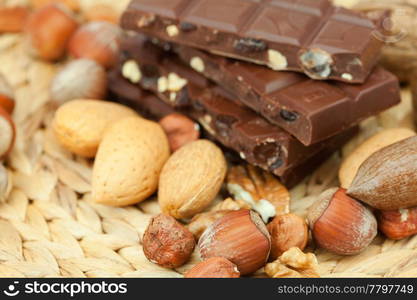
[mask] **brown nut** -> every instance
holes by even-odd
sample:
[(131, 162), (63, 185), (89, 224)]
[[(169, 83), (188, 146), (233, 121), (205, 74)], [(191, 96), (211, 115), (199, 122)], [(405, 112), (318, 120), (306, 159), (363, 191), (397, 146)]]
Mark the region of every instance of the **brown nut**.
[(228, 260), (222, 257), (212, 257), (198, 264), (188, 271), (184, 276), (186, 278), (239, 278), (240, 274), (237, 268), (237, 266)]
[[(89, 99), (102, 100), (105, 98), (107, 91), (107, 75), (105, 69), (94, 61), (87, 59), (78, 59), (70, 62), (59, 72), (55, 76), (51, 84), (50, 93), (51, 100), (59, 103), (60, 104), (76, 99)], [(88, 73), (88, 77), (84, 75)]]
[(64, 5), (50, 4), (39, 9), (30, 16), (26, 25), (25, 29), (27, 36), (30, 53), (45, 60), (52, 61), (57, 60), (63, 57), (65, 53), (67, 44), (70, 38), (73, 34), (78, 26), (76, 21), (69, 10)]
[(80, 8), (79, 0), (30, 0), (32, 7), (35, 7), (33, 8), (38, 9), (46, 5), (53, 3), (59, 3), (63, 4), (69, 8), (74, 11), (78, 11)]
[(311, 206), (308, 212), (308, 220), (313, 237), (317, 245), (327, 250), (340, 255), (351, 255), (359, 253), (365, 249), (373, 240), (377, 233), (377, 223), (376, 219), (370, 210), (358, 201), (346, 195), (346, 190), (336, 188), (332, 188), (325, 191), (319, 196), (317, 201)]
[(29, 12), (27, 8), (23, 7), (0, 7), (0, 33), (21, 32), (23, 29), (28, 16), (29, 16)]
[(270, 260), (275, 260), (292, 247), (296, 247), (303, 251), (307, 244), (308, 240), (308, 227), (304, 219), (296, 215), (292, 214), (286, 214), (275, 217), (272, 222), (267, 225), (268, 230), (271, 236), (271, 247)]
[(347, 192), (351, 196), (362, 201), (375, 208), (381, 210), (394, 210), (402, 208), (417, 207), (417, 136), (413, 136), (384, 148), (374, 153), (366, 159), (359, 169), (357, 174)]
[(183, 146), (188, 143), (199, 139), (200, 135), (199, 125), (187, 117), (181, 114), (174, 113), (166, 116), (158, 122), (162, 126), (168, 137), (171, 149), (173, 152), (177, 150)]
[(8, 112), (1, 107), (0, 108), (0, 159), (3, 159), (12, 149), (15, 141), (16, 131), (14, 123), (10, 116)]
[(229, 213), (218, 220), (205, 230), (198, 243), (200, 254), (203, 259), (207, 259), (213, 257), (223, 257), (235, 264), (242, 275), (253, 273), (266, 264), (269, 255), (271, 246), (270, 236), (265, 225), (258, 214), (249, 210), (237, 210)]
[(409, 209), (402, 209), (391, 211), (382, 211), (378, 212), (377, 216), (379, 229), (390, 239), (395, 240), (400, 240), (416, 234), (417, 234), (417, 208), (411, 208)]
[(12, 89), (6, 79), (1, 73), (0, 75), (0, 106), (4, 108), (9, 114), (12, 114), (15, 105), (14, 96)]
[(172, 217), (162, 214), (160, 214), (152, 218), (143, 236), (143, 248), (145, 256), (152, 262), (166, 268), (176, 268), (187, 262), (191, 256), (195, 246), (195, 240), (191, 232), (178, 222)]
[(108, 22), (98, 21), (90, 22), (80, 27), (73, 36), (70, 41), (68, 47), (69, 53), (76, 58), (85, 58), (94, 60), (105, 68), (110, 68), (116, 63), (119, 51), (119, 42), (122, 35), (122, 31), (119, 26)]

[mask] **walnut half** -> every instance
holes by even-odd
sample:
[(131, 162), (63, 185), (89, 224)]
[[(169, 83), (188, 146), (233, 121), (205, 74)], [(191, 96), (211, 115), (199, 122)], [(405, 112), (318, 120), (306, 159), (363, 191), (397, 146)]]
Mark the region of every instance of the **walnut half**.
[(271, 278), (316, 278), (320, 276), (317, 271), (318, 263), (316, 257), (313, 253), (303, 253), (298, 247), (294, 247), (283, 253), (281, 257), (275, 261), (266, 265), (265, 268), (265, 273)]
[(242, 201), (246, 203), (254, 210), (260, 214), (264, 222), (277, 215), (285, 214), (289, 212), (290, 195), (287, 189), (272, 174), (250, 165), (243, 166), (239, 165), (231, 168), (227, 177), (227, 188), (230, 194), (238, 201)]

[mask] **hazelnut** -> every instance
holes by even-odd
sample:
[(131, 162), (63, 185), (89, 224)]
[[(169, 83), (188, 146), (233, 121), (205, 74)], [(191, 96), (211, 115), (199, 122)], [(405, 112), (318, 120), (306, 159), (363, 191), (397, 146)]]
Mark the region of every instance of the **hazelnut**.
[(83, 13), (86, 20), (90, 22), (93, 21), (103, 21), (115, 24), (119, 24), (119, 15), (117, 11), (112, 7), (108, 5), (104, 4), (97, 4), (87, 8)]
[(28, 9), (24, 7), (20, 7), (16, 6), (17, 7), (0, 7), (0, 33), (4, 33), (21, 32), (23, 29), (29, 13)]
[(359, 253), (365, 249), (373, 240), (377, 233), (377, 224), (376, 219), (370, 210), (358, 201), (346, 195), (346, 190), (341, 188), (333, 188), (325, 191), (319, 196), (317, 201), (309, 208), (308, 215), (308, 219), (313, 237), (318, 246), (340, 255), (351, 255)]
[(188, 271), (184, 276), (186, 278), (239, 278), (240, 274), (235, 264), (226, 259), (222, 257), (212, 257), (198, 264)]
[(334, 64), (332, 56), (326, 51), (316, 48), (318, 49), (309, 49), (301, 53), (299, 57), (303, 69), (306, 74), (310, 77), (314, 79), (324, 79), (328, 78), (331, 74), (333, 70), (333, 64)]
[(415, 206), (414, 208), (394, 210), (392, 211), (382, 211), (378, 212), (377, 216), (379, 229), (386, 236), (390, 239), (395, 240), (400, 240), (416, 234), (417, 234), (417, 209)]
[(70, 38), (73, 34), (78, 26), (76, 21), (70, 12), (63, 5), (51, 4), (45, 6), (34, 12), (28, 20), (25, 30), (27, 33), (27, 40), (30, 47), (29, 50), (34, 56), (50, 61), (58, 60), (64, 56), (67, 44)]
[(63, 4), (69, 8), (74, 11), (78, 11), (80, 9), (80, 5), (79, 0), (30, 0), (30, 1), (32, 5), (35, 9), (38, 9), (46, 5), (53, 3), (59, 3)]
[(287, 68), (288, 64), (286, 57), (279, 52), (275, 50), (269, 49), (268, 52), (268, 62), (269, 60), (268, 66), (274, 70), (283, 70)]
[(12, 89), (6, 79), (1, 73), (0, 75), (0, 106), (4, 108), (9, 114), (12, 114), (15, 105), (14, 96)]
[(213, 257), (223, 257), (229, 260), (237, 266), (241, 274), (244, 275), (252, 273), (264, 266), (267, 261), (270, 252), (271, 244), (270, 236), (266, 227), (259, 215), (253, 211), (247, 210), (240, 210), (231, 212), (214, 222), (211, 226), (207, 228), (200, 238), (198, 243), (200, 254), (203, 259), (207, 259)]
[(142, 78), (142, 74), (139, 66), (135, 60), (127, 60), (123, 65), (121, 71), (123, 77), (127, 79), (132, 83), (136, 84), (139, 83)]
[(143, 236), (143, 248), (145, 256), (152, 262), (166, 268), (178, 268), (189, 260), (195, 247), (195, 239), (190, 231), (172, 217), (162, 214), (160, 214), (152, 218)]
[(205, 65), (203, 60), (199, 57), (193, 57), (190, 61), (190, 66), (195, 70), (200, 73), (204, 72), (205, 69)]
[(172, 151), (176, 151), (183, 146), (188, 143), (199, 139), (200, 133), (199, 125), (187, 117), (181, 114), (174, 113), (168, 115), (159, 121), (160, 124), (163, 128), (168, 137), (170, 145)]
[(275, 260), (288, 250), (293, 247), (297, 247), (302, 251), (306, 247), (308, 240), (308, 227), (304, 219), (296, 215), (292, 214), (286, 214), (275, 217), (272, 222), (267, 225), (268, 230), (271, 236), (271, 247), (270, 260)]
[[(50, 91), (50, 96), (52, 100), (61, 104), (76, 99), (93, 99), (102, 100), (106, 96), (107, 88), (107, 77), (105, 69), (94, 61), (86, 59), (78, 59), (67, 64), (61, 71), (57, 73), (51, 84)], [(84, 75), (88, 73), (88, 77)]]
[(122, 35), (122, 31), (119, 26), (113, 24), (108, 22), (98, 21), (89, 22), (78, 29), (71, 39), (68, 46), (69, 53), (76, 58), (86, 58), (94, 60), (106, 68), (114, 66), (117, 61), (119, 49), (119, 42)]
[(16, 133), (15, 126), (9, 114), (6, 110), (1, 107), (0, 108), (0, 159), (2, 159), (11, 151), (15, 141), (15, 137)]

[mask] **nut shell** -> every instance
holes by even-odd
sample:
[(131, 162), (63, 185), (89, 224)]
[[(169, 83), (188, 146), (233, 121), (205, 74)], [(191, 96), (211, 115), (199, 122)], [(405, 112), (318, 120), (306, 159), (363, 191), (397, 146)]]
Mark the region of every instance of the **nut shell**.
[(84, 157), (94, 157), (96, 153), (105, 131), (111, 124), (123, 118), (137, 116), (135, 112), (129, 108), (119, 104), (109, 102), (94, 100), (80, 100), (82, 99), (68, 102), (60, 107), (55, 113), (52, 125), (55, 134), (59, 141), (67, 150)]
[(158, 196), (159, 203), (163, 212), (178, 219), (191, 218), (196, 214), (201, 212), (208, 207), (218, 193), (225, 178), (227, 166), (226, 161), (222, 152), (216, 145), (207, 140), (199, 140), (190, 143), (182, 147), (172, 155), (164, 166), (160, 176)]
[(129, 117), (120, 120), (114, 123), (106, 130), (98, 150), (94, 164), (93, 170), (92, 187), (92, 200), (98, 203), (115, 206), (124, 206), (138, 203), (146, 199), (154, 193), (157, 189), (159, 176), (162, 169), (170, 154), (168, 140), (160, 124), (137, 117)]
[(178, 268), (189, 260), (195, 247), (195, 240), (191, 232), (173, 218), (166, 215), (160, 214), (152, 218), (144, 234), (142, 242), (145, 256), (152, 262), (167, 268)]
[(200, 263), (195, 266), (184, 275), (185, 278), (240, 278), (240, 273), (237, 268), (237, 266), (228, 260), (222, 257), (212, 257)]
[(175, 151), (188, 143), (199, 139), (200, 135), (199, 125), (197, 124), (187, 117), (181, 114), (174, 113), (166, 116), (162, 119), (159, 122), (163, 128), (167, 135), (170, 143), (171, 150)]
[(347, 196), (344, 189), (333, 188), (323, 192), (309, 210), (308, 214), (308, 218), (313, 237), (317, 245), (327, 250), (340, 255), (351, 255), (359, 253), (365, 249), (373, 240), (377, 233), (377, 223), (375, 217), (369, 209), (351, 197)]
[(120, 39), (122, 35), (122, 30), (117, 25), (102, 21), (93, 21), (81, 26), (72, 37), (68, 46), (69, 53), (76, 58), (86, 58), (94, 60), (105, 68), (110, 68), (116, 64), (118, 56)]
[[(77, 99), (93, 99), (102, 100), (106, 97), (108, 83), (107, 76), (105, 69), (94, 61), (86, 59), (80, 59), (72, 61), (56, 74), (51, 84), (50, 91), (50, 96), (52, 100), (60, 104)], [(88, 73), (88, 77), (84, 75)]]
[(402, 208), (417, 207), (417, 137), (414, 136), (384, 148), (374, 153), (361, 165), (355, 178), (347, 192), (351, 196), (364, 202), (371, 206), (380, 210), (394, 210)]
[(417, 208), (411, 208), (409, 209), (402, 209), (391, 211), (382, 211), (378, 212), (377, 216), (378, 220), (378, 225), (381, 232), (390, 239), (395, 240), (400, 240), (416, 234), (417, 234)]
[(213, 257), (223, 257), (235, 264), (242, 275), (251, 274), (266, 264), (269, 255), (271, 246), (270, 237), (266, 227), (257, 213), (249, 210), (240, 210), (231, 212), (219, 219), (207, 228), (199, 240), (198, 245), (201, 257), (205, 259)]
[(267, 225), (268, 230), (271, 236), (271, 247), (270, 260), (275, 260), (281, 256), (285, 252), (291, 248), (296, 247), (303, 251), (307, 244), (308, 240), (308, 227), (304, 219), (296, 215), (292, 214), (286, 214), (275, 217), (272, 222)]

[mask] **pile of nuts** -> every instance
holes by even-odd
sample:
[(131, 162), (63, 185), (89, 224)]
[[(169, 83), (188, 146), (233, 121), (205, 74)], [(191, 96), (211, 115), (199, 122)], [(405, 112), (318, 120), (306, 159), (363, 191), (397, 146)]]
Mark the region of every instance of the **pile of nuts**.
[[(23, 8), (0, 8), (0, 33), (24, 31), (31, 55), (47, 61), (60, 61), (68, 55), (73, 58), (56, 76), (51, 85), (50, 97), (59, 107), (55, 113), (52, 128), (61, 145), (76, 155), (94, 159), (92, 186), (92, 201), (111, 206), (135, 205), (148, 199), (156, 193), (162, 213), (152, 218), (142, 240), (144, 254), (152, 262), (166, 268), (177, 268), (187, 263), (197, 246), (202, 261), (185, 274), (186, 278), (207, 277), (233, 278), (252, 274), (263, 268), (269, 277), (318, 277), (317, 261), (313, 253), (303, 253), (307, 246), (319, 247), (340, 255), (358, 254), (371, 244), (379, 230), (391, 239), (402, 239), (417, 233), (417, 136), (412, 130), (400, 128), (385, 130), (367, 140), (347, 157), (340, 168), (339, 175), (341, 186), (324, 191), (309, 210), (307, 220), (290, 212), (290, 195), (288, 190), (271, 174), (249, 165), (230, 166), (220, 148), (210, 141), (201, 138), (198, 125), (183, 115), (172, 114), (157, 122), (146, 120), (131, 109), (119, 104), (103, 101), (107, 95), (107, 79), (106, 70), (115, 64), (119, 52), (118, 41), (123, 33), (117, 25), (104, 21), (108, 16), (86, 18), (88, 22), (82, 25), (79, 16), (75, 12), (79, 9), (74, 0), (32, 1), (37, 9), (33, 14)], [(14, 106), (14, 95), (9, 85), (0, 74), (0, 159), (9, 153), (15, 138), (15, 128), (10, 116)], [(2, 24), (2, 14), (12, 19), (6, 22), (9, 27)], [(218, 197), (226, 193), (232, 197), (219, 202)], [(9, 189), (7, 184), (0, 189)]]

